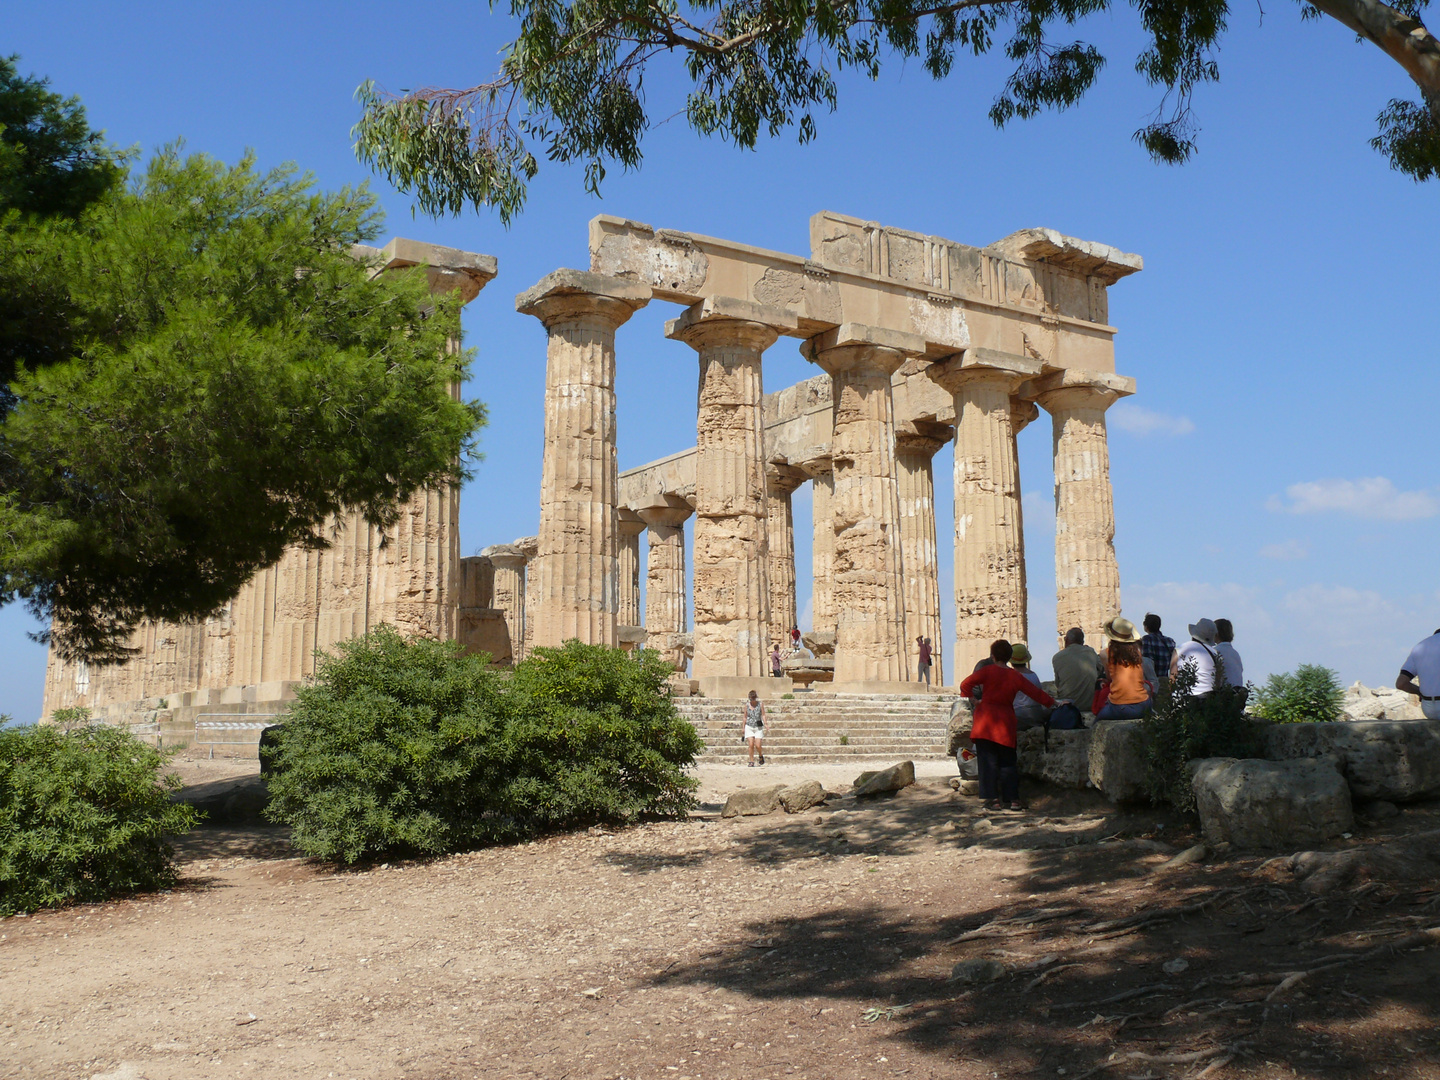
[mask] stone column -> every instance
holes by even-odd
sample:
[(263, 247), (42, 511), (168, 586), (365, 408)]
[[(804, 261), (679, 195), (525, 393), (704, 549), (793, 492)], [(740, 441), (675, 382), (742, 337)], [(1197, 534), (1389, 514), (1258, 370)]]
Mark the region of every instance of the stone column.
[(834, 432), (832, 437), (833, 505), (835, 540), (833, 574), (836, 615), (836, 683), (901, 682), (908, 678), (907, 652), (891, 378), (908, 357), (924, 354), (925, 340), (915, 335), (849, 322), (805, 342), (804, 354), (831, 374), (834, 386)]
[(667, 324), (666, 336), (685, 342), (699, 353), (700, 369), (698, 398), (694, 559), (694, 644), (693, 677), (763, 677), (768, 674), (769, 589), (766, 574), (767, 533), (762, 410), (762, 354), (783, 331), (797, 328), (796, 317), (783, 310), (723, 297), (706, 299)]
[(1039, 378), (1025, 388), (1052, 417), (1053, 427), (1056, 521), (1057, 630), (1062, 636), (1069, 627), (1080, 627), (1091, 642), (1100, 642), (1102, 623), (1120, 611), (1119, 570), (1113, 543), (1115, 527), (1105, 412), (1118, 398), (1134, 393), (1135, 380), (1108, 373), (1064, 370)]
[(772, 463), (766, 466), (767, 523), (767, 545), (770, 618), (769, 642), (789, 648), (789, 630), (798, 623), (792, 500), (792, 494), (807, 478), (804, 472), (792, 466)]
[(835, 542), (835, 531), (833, 507), (834, 475), (826, 461), (827, 469), (813, 472), (812, 489), (812, 608), (811, 628), (814, 632), (834, 635), (836, 628), (836, 614), (834, 602), (833, 573)]
[(896, 431), (896, 454), (908, 661), (914, 676), (918, 678), (918, 637), (929, 637), (932, 647), (931, 685), (944, 685), (943, 641), (938, 570), (938, 549), (935, 519), (933, 457), (950, 437), (949, 431), (939, 425), (928, 425), (925, 433), (915, 430)]
[(1019, 642), (1028, 639), (1027, 602), (1018, 466), (1010, 397), (1024, 379), (1039, 374), (1040, 361), (986, 349), (972, 349), (926, 369), (930, 377), (953, 395), (957, 423), (954, 472), (955, 525), (954, 574), (956, 625), (952, 679), (964, 677), (988, 654), (990, 645), (997, 637)]
[(617, 527), (619, 532), (618, 547), (619, 601), (617, 617), (618, 626), (641, 627), (639, 576), (640, 565), (639, 550), (639, 534), (645, 530), (645, 524), (635, 512), (622, 506), (618, 511)]
[(527, 613), (525, 591), (526, 557), (521, 548), (514, 544), (498, 544), (484, 548), (479, 554), (490, 560), (493, 570), (490, 606), (503, 610), (510, 643), (510, 657), (517, 661), (522, 651)]
[(517, 654), (517, 660), (529, 655), (534, 643), (535, 623), (535, 613), (539, 608), (536, 600), (538, 584), (538, 574), (534, 572), (534, 564), (538, 550), (538, 537), (534, 536), (517, 538), (514, 542), (514, 546), (519, 549), (525, 559), (522, 614), (523, 630), (522, 641)]
[(658, 505), (640, 508), (636, 511), (647, 526), (648, 546), (644, 626), (651, 642), (657, 642), (665, 635), (685, 633), (687, 629), (685, 594), (685, 549), (683, 524), (693, 511), (683, 500), (677, 498)]
[(617, 470), (615, 410), (615, 330), (651, 298), (650, 287), (587, 272), (559, 269), (516, 298), (516, 310), (539, 318), (548, 333), (544, 434), (538, 551), (532, 571), (536, 575), (534, 644), (557, 647), (569, 638), (610, 647), (617, 646), (618, 585)]

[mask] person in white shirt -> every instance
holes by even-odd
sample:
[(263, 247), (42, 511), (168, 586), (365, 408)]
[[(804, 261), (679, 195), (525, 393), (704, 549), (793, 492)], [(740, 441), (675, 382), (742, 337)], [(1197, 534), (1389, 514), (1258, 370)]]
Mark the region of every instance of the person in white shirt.
[(1227, 619), (1216, 619), (1215, 623), (1217, 638), (1215, 652), (1223, 663), (1223, 671), (1226, 683), (1233, 687), (1244, 687), (1243, 663), (1240, 655), (1233, 644), (1234, 632), (1232, 622)]
[(1397, 689), (1418, 696), (1425, 718), (1440, 721), (1440, 628), (1435, 634), (1419, 642), (1412, 650), (1404, 664), (1395, 684)]
[(1208, 618), (1203, 618), (1188, 627), (1192, 640), (1176, 649), (1171, 661), (1170, 677), (1174, 680), (1181, 666), (1193, 665), (1196, 675), (1194, 692), (1195, 696), (1211, 693), (1214, 689), (1215, 662), (1216, 654), (1214, 650), (1217, 638), (1216, 624)]

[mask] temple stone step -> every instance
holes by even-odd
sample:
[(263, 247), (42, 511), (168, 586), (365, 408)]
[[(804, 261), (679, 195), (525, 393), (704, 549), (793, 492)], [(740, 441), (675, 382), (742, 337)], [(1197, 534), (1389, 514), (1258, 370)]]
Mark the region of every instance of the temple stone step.
[[(848, 696), (819, 694), (765, 702), (771, 733), (764, 742), (767, 757), (790, 761), (813, 761), (869, 757), (932, 757), (944, 755), (953, 696), (935, 695), (906, 700), (903, 695)], [(677, 712), (692, 723), (706, 744), (704, 761), (748, 758), (748, 746), (740, 741), (740, 720), (744, 703), (740, 700), (677, 699)]]

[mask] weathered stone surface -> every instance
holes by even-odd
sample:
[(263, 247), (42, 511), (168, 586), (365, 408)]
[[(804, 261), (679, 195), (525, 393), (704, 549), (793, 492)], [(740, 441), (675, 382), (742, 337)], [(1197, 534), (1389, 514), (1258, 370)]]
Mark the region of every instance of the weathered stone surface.
[(1315, 895), (1330, 895), (1361, 880), (1382, 881), (1389, 887), (1411, 882), (1433, 883), (1440, 872), (1440, 831), (1430, 831), (1399, 837), (1381, 844), (1368, 844), (1358, 848), (1336, 851), (1306, 851), (1298, 853), (1289, 860), (1289, 868), (1305, 890)]
[(1018, 733), (1017, 738), (1018, 763), (1022, 775), (1070, 789), (1083, 789), (1089, 786), (1090, 746), (1093, 731), (1082, 729), (1050, 732), (1047, 749), (1045, 743), (1045, 733), (1042, 728), (1032, 728)]
[(812, 481), (812, 626), (817, 633), (834, 634), (836, 626), (835, 596), (833, 587), (835, 539), (834, 496), (834, 475), (830, 468), (815, 472)]
[(786, 785), (776, 785), (772, 787), (741, 789), (728, 796), (721, 813), (722, 818), (763, 815), (775, 812), (781, 808), (781, 793), (786, 790)]
[(1356, 799), (1385, 799), (1396, 803), (1440, 796), (1440, 721), (1363, 721), (1309, 724), (1266, 724), (1261, 729), (1265, 757), (1276, 761), (1328, 755), (1336, 757)]
[(948, 981), (965, 985), (982, 985), (997, 981), (1007, 975), (1007, 970), (1001, 962), (991, 959), (973, 959), (960, 962), (954, 965)]
[(970, 744), (973, 724), (973, 704), (969, 698), (957, 698), (953, 705), (947, 727), (947, 756), (954, 756), (958, 750)]
[(1144, 731), (1139, 721), (1098, 721), (1092, 730), (1089, 748), (1089, 780), (1091, 785), (1101, 791), (1113, 802), (1120, 803), (1146, 800), (1145, 779), (1148, 769)]
[(897, 791), (915, 783), (915, 769), (913, 761), (906, 761), (877, 772), (862, 773), (855, 781), (852, 793), (857, 797), (867, 797)]
[(1425, 718), (1418, 699), (1393, 688), (1371, 689), (1357, 682), (1346, 689), (1342, 710), (1346, 717), (1352, 720), (1383, 720), (1398, 721), (1421, 720)]
[(1350, 790), (1333, 758), (1268, 761), (1252, 759), (1210, 758), (1192, 762), (1192, 784), (1204, 835), (1210, 844), (1229, 842), (1240, 848), (1275, 848), (1326, 840), (1354, 828)]
[(207, 823), (222, 824), (258, 823), (262, 821), (261, 813), (269, 801), (268, 785), (261, 776), (250, 776), (238, 779), (229, 779), (191, 786), (176, 793), (176, 801), (185, 803), (202, 812)]
[(933, 469), (933, 458), (949, 437), (948, 429), (926, 424), (926, 431), (896, 430), (896, 461), (906, 620), (906, 653), (912, 677), (918, 679), (918, 637), (929, 637), (932, 645), (930, 685), (944, 685), (943, 632), (941, 619)]
[(812, 780), (785, 788), (779, 792), (778, 800), (787, 813), (798, 813), (824, 803), (826, 796), (825, 790), (820, 782)]

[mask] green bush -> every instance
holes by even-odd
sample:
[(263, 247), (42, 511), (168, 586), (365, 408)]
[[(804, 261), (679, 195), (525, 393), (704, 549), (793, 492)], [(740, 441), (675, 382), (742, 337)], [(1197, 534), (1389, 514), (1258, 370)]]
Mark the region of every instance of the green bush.
[(1253, 689), (1252, 710), (1258, 717), (1277, 723), (1330, 722), (1341, 718), (1344, 693), (1336, 672), (1319, 665), (1301, 665), (1294, 673), (1272, 674), (1264, 686)]
[(558, 649), (538, 648), (507, 676), (489, 669), (485, 655), (461, 656), (458, 644), (406, 639), (384, 626), (322, 658), (313, 684), (302, 687), (267, 756), (271, 798), (266, 817), (292, 827), (292, 841), (309, 856), (349, 862), (385, 854), (436, 854), (598, 823), (625, 824), (647, 814), (683, 816), (694, 804), (695, 781), (682, 773), (703, 747), (693, 727), (679, 717), (665, 690), (670, 668), (651, 650), (632, 654), (571, 641)]
[(177, 777), (161, 773), (168, 756), (121, 730), (96, 725), (67, 731), (52, 726), (0, 730), (0, 916), (168, 887), (176, 881), (173, 852), (165, 837), (192, 828), (199, 817), (193, 808), (173, 802), (169, 794), (181, 784)]
[[(1222, 684), (1210, 694), (1195, 695), (1196, 672), (1193, 665), (1182, 665), (1175, 677), (1161, 686), (1151, 712), (1140, 721), (1144, 730), (1148, 763), (1146, 787), (1153, 802), (1167, 802), (1183, 811), (1194, 810), (1194, 795), (1191, 787), (1189, 763), (1192, 759), (1221, 756), (1239, 758), (1256, 756), (1260, 750), (1259, 734), (1244, 715), (1245, 691)], [(1217, 669), (1217, 683), (1223, 677)]]

